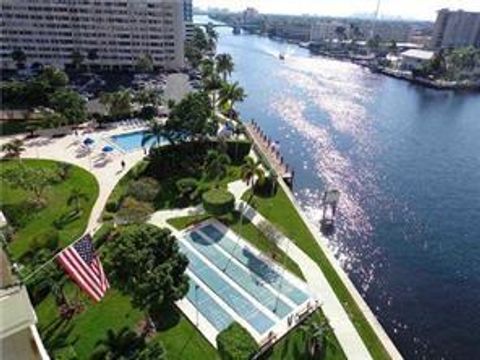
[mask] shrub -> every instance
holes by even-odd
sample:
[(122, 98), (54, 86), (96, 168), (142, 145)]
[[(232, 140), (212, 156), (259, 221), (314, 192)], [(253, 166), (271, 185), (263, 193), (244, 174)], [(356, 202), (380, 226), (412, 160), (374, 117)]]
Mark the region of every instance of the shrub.
[(142, 160), (132, 168), (129, 173), (133, 179), (137, 180), (143, 175), (149, 164), (149, 161), (143, 160)]
[(76, 360), (79, 358), (78, 357), (73, 347), (74, 346), (69, 346), (65, 347), (55, 351), (53, 356), (55, 360)]
[(180, 197), (184, 197), (189, 196), (191, 199), (192, 197), (191, 195), (195, 193), (198, 187), (198, 181), (194, 178), (182, 178), (176, 182), (176, 187), (180, 194)]
[(109, 221), (113, 220), (114, 219), (114, 215), (111, 213), (107, 212), (103, 214), (102, 219), (102, 220), (106, 222)]
[(52, 230), (47, 230), (39, 233), (33, 238), (31, 247), (35, 250), (45, 248), (53, 251), (58, 248), (59, 240), (59, 232), (55, 230), (51, 229)]
[(229, 192), (224, 190), (218, 189), (213, 189), (206, 192), (202, 194), (203, 205), (206, 211), (211, 214), (215, 216), (220, 216), (229, 213), (233, 210), (234, 206), (235, 199), (233, 195)]
[(160, 187), (159, 182), (152, 178), (140, 178), (142, 179), (130, 183), (126, 194), (133, 197), (137, 200), (145, 202), (152, 202), (158, 194)]
[(239, 324), (235, 322), (219, 333), (216, 340), (219, 355), (222, 360), (249, 360), (258, 350), (258, 345), (248, 331)]
[(152, 206), (147, 203), (141, 202), (131, 197), (126, 197), (123, 201), (121, 206), (115, 217), (115, 221), (120, 224), (129, 224), (142, 223), (146, 221), (148, 217), (154, 210)]
[(28, 201), (24, 201), (17, 204), (7, 204), (3, 205), (2, 210), (5, 216), (8, 221), (13, 227), (20, 228), (25, 227), (28, 223), (35, 215), (35, 205)]
[(59, 162), (58, 164), (57, 162), (57, 173), (60, 179), (63, 181), (67, 180), (70, 177), (72, 169), (73, 169), (73, 165), (68, 163), (63, 162)]
[(119, 205), (117, 201), (112, 200), (108, 202), (107, 203), (105, 209), (107, 211), (113, 213), (111, 212), (116, 212), (118, 209)]
[(154, 118), (154, 117), (158, 115), (158, 112), (156, 107), (151, 105), (145, 105), (147, 106), (143, 106), (139, 114), (139, 117), (145, 120), (150, 120)]

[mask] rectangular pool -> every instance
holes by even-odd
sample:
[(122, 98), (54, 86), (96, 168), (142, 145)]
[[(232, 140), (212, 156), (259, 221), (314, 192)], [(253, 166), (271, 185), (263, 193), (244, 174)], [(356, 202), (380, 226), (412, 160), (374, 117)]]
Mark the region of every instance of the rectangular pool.
[(241, 319), (260, 336), (265, 336), (281, 322), (286, 320), (288, 316), (295, 313), (309, 302), (312, 298), (301, 280), (288, 273), (278, 266), (266, 261), (257, 250), (230, 230), (215, 222), (207, 221), (183, 233), (179, 240), (180, 250), (189, 258), (190, 288), (187, 299), (212, 326), (219, 331), (224, 330), (232, 322)]
[[(142, 147), (142, 140), (146, 131), (136, 131), (134, 132), (124, 133), (122, 134), (110, 136), (109, 140), (122, 150), (128, 152), (141, 149)], [(157, 143), (156, 139), (151, 139), (146, 143), (144, 147), (148, 149), (153, 146)], [(165, 145), (168, 141), (162, 138), (160, 144), (161, 145)]]

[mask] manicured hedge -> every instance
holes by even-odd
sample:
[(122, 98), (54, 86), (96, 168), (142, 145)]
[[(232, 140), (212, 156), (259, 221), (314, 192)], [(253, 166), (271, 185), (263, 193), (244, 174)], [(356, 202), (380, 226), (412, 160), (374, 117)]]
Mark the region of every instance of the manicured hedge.
[(229, 213), (233, 210), (234, 206), (235, 199), (233, 195), (229, 192), (221, 189), (213, 189), (203, 193), (202, 197), (204, 209), (209, 213), (215, 216), (220, 216)]
[(216, 341), (219, 355), (222, 360), (249, 360), (258, 350), (258, 345), (248, 331), (239, 324), (235, 322), (218, 334)]

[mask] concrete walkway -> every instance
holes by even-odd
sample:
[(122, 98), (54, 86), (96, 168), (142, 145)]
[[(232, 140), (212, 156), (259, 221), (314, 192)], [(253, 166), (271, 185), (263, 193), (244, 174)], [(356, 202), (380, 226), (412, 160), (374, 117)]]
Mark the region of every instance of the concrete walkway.
[[(120, 179), (136, 164), (143, 158), (143, 151), (139, 150), (125, 153), (116, 148), (113, 152), (106, 154), (102, 153), (102, 148), (106, 145), (111, 145), (108, 140), (109, 136), (130, 131), (135, 131), (142, 128), (132, 124), (118, 125), (114, 129), (92, 132), (76, 135), (70, 134), (60, 138), (52, 138), (51, 133), (47, 132), (35, 139), (25, 140), (26, 151), (21, 154), (21, 158), (46, 159), (71, 163), (88, 171), (95, 177), (99, 186), (99, 194), (91, 213), (86, 232), (93, 232), (101, 225), (101, 215), (109, 196)], [(0, 138), (0, 146), (10, 141), (14, 138), (24, 139), (24, 135), (8, 136)], [(82, 142), (87, 136), (95, 140), (89, 152)], [(121, 160), (125, 161), (125, 169), (121, 170)]]

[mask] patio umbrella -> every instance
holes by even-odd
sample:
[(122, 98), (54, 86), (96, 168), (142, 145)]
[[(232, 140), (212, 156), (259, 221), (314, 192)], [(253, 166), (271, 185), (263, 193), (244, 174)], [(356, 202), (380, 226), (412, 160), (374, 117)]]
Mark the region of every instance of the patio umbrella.
[(95, 142), (92, 138), (88, 137), (83, 141), (84, 146), (85, 145), (91, 145)]
[(107, 145), (102, 148), (102, 152), (107, 153), (109, 153), (115, 150), (114, 149), (112, 146)]

